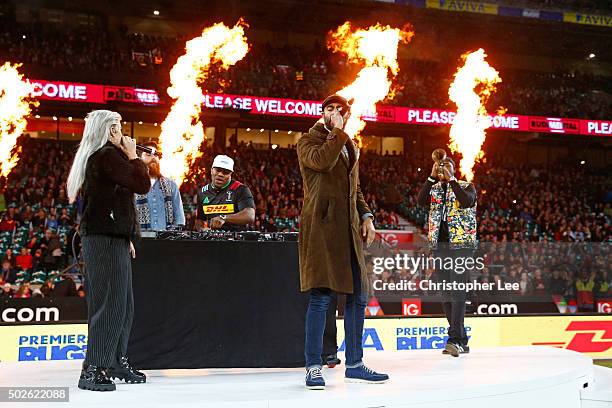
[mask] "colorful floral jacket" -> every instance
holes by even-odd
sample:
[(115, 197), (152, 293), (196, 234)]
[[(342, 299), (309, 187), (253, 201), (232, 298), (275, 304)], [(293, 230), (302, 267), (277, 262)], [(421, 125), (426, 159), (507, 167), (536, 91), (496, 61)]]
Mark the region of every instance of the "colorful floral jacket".
[[(476, 203), (473, 207), (465, 208), (461, 208), (459, 202), (456, 198), (450, 184), (447, 189), (446, 198), (446, 202), (448, 206), (447, 217), (450, 247), (453, 248), (474, 248), (477, 242), (476, 237), (477, 226), (476, 217)], [(431, 201), (428, 222), (428, 240), (430, 247), (437, 247), (443, 208), (444, 200), (443, 201), (444, 190), (442, 185), (439, 181), (431, 187)], [(465, 188), (469, 183), (465, 181), (457, 181), (462, 188)]]

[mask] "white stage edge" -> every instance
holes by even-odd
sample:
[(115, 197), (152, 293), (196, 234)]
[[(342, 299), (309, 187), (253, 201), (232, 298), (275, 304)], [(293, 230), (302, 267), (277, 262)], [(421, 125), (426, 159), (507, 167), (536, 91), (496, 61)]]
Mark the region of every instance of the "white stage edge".
[[(323, 371), (328, 387), (323, 392), (304, 389), (304, 369), (230, 369), (160, 370), (145, 371), (148, 376), (147, 384), (131, 385), (117, 382), (117, 391), (104, 393), (79, 390), (76, 386), (82, 361), (61, 361), (6, 363), (0, 364), (0, 386), (70, 386), (70, 403), (55, 403), (50, 406), (99, 407), (227, 407), (246, 408), (357, 407), (498, 408), (536, 407), (575, 408), (612, 407), (612, 369), (594, 367), (591, 358), (573, 351), (541, 346), (473, 349), (470, 354), (456, 358), (441, 354), (441, 350), (425, 350), (366, 353), (365, 362), (373, 369), (387, 373), (392, 377), (388, 383), (379, 385), (363, 384), (348, 384), (344, 382), (344, 365)], [(3, 407), (38, 407), (51, 405), (36, 403), (1, 403)]]

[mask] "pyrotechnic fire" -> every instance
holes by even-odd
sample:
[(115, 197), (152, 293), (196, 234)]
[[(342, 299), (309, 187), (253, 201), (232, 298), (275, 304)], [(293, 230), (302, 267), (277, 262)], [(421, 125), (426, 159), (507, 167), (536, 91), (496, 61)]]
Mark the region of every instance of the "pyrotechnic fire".
[(457, 111), (450, 130), (450, 151), (461, 153), (460, 170), (464, 177), (470, 182), (473, 178), (473, 169), (475, 162), (483, 157), (483, 153), (481, 149), (486, 137), (485, 130), (491, 126), (492, 122), (484, 106), (487, 100), (496, 89), (496, 84), (501, 82), (498, 72), (485, 61), (486, 55), (484, 49), (480, 49), (463, 55), (464, 65), (457, 70), (455, 78), (449, 89), (449, 97), (457, 106)]
[(193, 161), (203, 153), (198, 150), (204, 139), (204, 127), (199, 117), (201, 112), (201, 105), (204, 101), (204, 92), (199, 84), (207, 78), (212, 64), (220, 63), (222, 69), (226, 69), (235, 64), (247, 54), (249, 47), (244, 33), (245, 23), (241, 20), (231, 29), (220, 22), (203, 30), (202, 34), (186, 43), (186, 52), (177, 61), (170, 72), (171, 85), (168, 89), (168, 93), (175, 101), (168, 115), (161, 126), (160, 145), (163, 155), (160, 164), (162, 174), (175, 180), (178, 184), (182, 183)]
[(19, 151), (12, 152), (16, 144), (18, 137), (22, 134), (25, 129), (27, 124), (26, 117), (30, 114), (32, 106), (37, 106), (38, 102), (30, 100), (30, 96), (35, 87), (28, 81), (23, 79), (23, 75), (18, 72), (19, 64), (11, 65), (8, 61), (4, 65), (0, 66), (0, 176), (7, 177), (11, 170), (17, 163), (19, 159)]
[(399, 71), (397, 59), (399, 43), (408, 43), (414, 34), (407, 26), (401, 29), (377, 24), (366, 29), (353, 29), (350, 22), (346, 22), (334, 32), (330, 33), (328, 48), (335, 52), (341, 52), (347, 55), (349, 62), (364, 64), (355, 81), (337, 93), (348, 99), (354, 99), (351, 109), (351, 116), (344, 130), (354, 139), (366, 125), (361, 116), (376, 111), (375, 103), (393, 97), (392, 83)]

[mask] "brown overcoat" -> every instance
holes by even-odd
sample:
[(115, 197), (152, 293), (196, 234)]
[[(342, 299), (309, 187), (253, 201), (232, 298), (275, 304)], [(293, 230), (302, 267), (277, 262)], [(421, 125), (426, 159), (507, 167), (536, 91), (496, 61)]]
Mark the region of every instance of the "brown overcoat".
[[(353, 293), (353, 281), (351, 267), (351, 246), (353, 246), (361, 269), (362, 293), (370, 293), (365, 264), (361, 234), (361, 221), (364, 214), (371, 212), (364, 199), (359, 184), (358, 161), (359, 151), (346, 133), (336, 127), (329, 133), (321, 122), (317, 122), (310, 130), (308, 134), (304, 134), (297, 143), (297, 152), (304, 190), (304, 198), (299, 231), (299, 260), (301, 284), (301, 290), (306, 291), (315, 288), (328, 288), (339, 293)], [(348, 158), (341, 150), (346, 144), (348, 152)]]

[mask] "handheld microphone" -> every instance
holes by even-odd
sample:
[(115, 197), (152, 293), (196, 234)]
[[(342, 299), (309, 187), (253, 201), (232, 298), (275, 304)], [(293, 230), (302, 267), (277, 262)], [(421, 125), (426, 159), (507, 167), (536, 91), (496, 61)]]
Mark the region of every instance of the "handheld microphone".
[(137, 150), (151, 155), (155, 155), (159, 156), (159, 153), (158, 153), (156, 148), (151, 146), (145, 146), (137, 144), (136, 147)]

